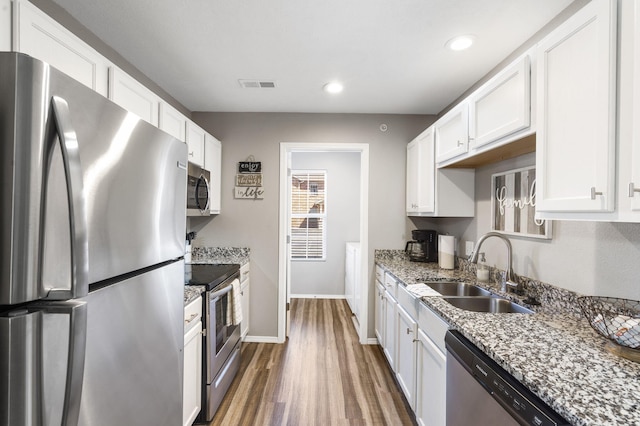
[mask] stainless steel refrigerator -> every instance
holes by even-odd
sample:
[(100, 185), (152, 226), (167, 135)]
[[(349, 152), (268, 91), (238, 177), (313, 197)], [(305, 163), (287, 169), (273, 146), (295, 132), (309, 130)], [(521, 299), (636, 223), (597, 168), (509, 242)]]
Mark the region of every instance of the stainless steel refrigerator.
[(0, 52), (0, 425), (33, 425), (179, 425), (182, 419), (184, 250), (186, 215), (186, 145), (152, 126), (46, 64), (22, 54)]

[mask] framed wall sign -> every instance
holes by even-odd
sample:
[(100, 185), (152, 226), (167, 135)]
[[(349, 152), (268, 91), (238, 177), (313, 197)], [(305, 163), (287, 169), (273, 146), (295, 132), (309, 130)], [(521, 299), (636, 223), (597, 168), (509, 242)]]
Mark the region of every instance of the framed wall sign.
[(535, 219), (536, 191), (536, 174), (535, 165), (492, 175), (492, 186), (491, 199), (492, 203), (491, 230), (511, 235), (544, 239), (551, 239), (552, 233), (550, 221)]

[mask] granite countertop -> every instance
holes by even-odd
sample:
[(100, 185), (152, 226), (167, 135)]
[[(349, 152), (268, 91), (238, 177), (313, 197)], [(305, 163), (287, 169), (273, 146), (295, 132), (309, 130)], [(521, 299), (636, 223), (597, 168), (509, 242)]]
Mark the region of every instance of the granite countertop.
[[(421, 302), (427, 305), (490, 357), (572, 424), (577, 425), (640, 425), (640, 364), (625, 359), (612, 354), (605, 349), (606, 339), (595, 332), (586, 320), (561, 301), (555, 306), (527, 306), (536, 311), (536, 314), (491, 314), (461, 310), (449, 304), (440, 297), (421, 297)], [(475, 276), (461, 270), (440, 270), (436, 264), (414, 263), (397, 256), (388, 258), (376, 258), (377, 264), (393, 275), (404, 285), (431, 280), (452, 280), (470, 282), (500, 294), (497, 284), (476, 283)]]
[[(246, 248), (224, 247), (193, 247), (192, 252), (191, 264), (239, 264), (241, 267), (250, 262), (250, 249)], [(184, 295), (184, 304), (185, 306), (198, 297), (204, 290), (205, 286), (185, 286)]]
[(186, 306), (196, 299), (201, 296), (201, 295), (205, 290), (205, 286), (185, 286), (184, 291), (184, 306)]

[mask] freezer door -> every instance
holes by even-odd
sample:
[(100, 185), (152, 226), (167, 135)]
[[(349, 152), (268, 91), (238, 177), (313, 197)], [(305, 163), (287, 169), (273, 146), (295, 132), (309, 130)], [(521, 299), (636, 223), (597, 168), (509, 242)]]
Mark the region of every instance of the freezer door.
[(166, 426), (180, 425), (182, 421), (183, 354), (184, 340), (183, 321), (184, 263), (180, 261), (164, 267), (89, 293), (87, 349), (79, 425), (86, 426), (141, 425)]
[(86, 303), (73, 301), (35, 305), (6, 312), (0, 314), (0, 387), (0, 425), (25, 426), (43, 425), (60, 426), (77, 426), (83, 376), (87, 310)]
[(2, 52), (0, 57), (0, 138), (0, 175), (2, 182), (0, 189), (0, 305), (22, 303), (43, 298), (66, 299), (83, 294), (75, 291), (72, 285), (81, 273), (86, 272), (89, 285), (183, 256), (185, 242), (187, 145), (161, 131), (48, 65), (20, 53)]

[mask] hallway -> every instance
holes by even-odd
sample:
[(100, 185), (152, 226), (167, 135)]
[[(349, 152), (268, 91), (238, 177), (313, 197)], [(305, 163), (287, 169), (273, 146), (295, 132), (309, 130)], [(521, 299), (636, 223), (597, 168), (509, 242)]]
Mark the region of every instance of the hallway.
[(329, 299), (292, 299), (291, 312), (291, 329), (288, 341), (284, 344), (244, 343), (242, 350), (242, 364), (238, 375), (231, 387), (211, 425), (413, 425), (415, 422), (378, 346), (372, 345), (360, 345), (351, 320), (351, 314), (345, 300)]

